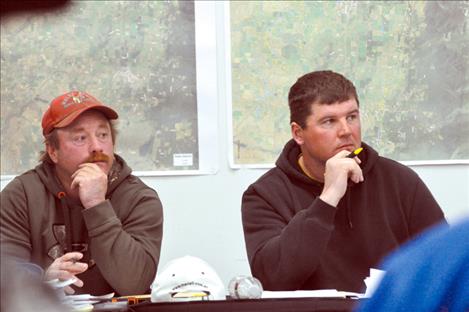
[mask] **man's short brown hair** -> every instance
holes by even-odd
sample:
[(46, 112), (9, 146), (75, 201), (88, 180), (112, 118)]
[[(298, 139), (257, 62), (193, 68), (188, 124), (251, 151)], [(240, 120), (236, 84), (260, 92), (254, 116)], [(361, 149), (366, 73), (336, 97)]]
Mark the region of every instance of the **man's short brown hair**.
[(355, 87), (352, 82), (340, 74), (332, 71), (317, 71), (309, 73), (299, 78), (295, 84), (290, 89), (288, 97), (290, 112), (290, 122), (295, 122), (303, 128), (306, 128), (306, 119), (311, 113), (311, 106), (316, 103), (321, 104), (329, 104), (338, 103), (353, 99), (359, 104), (357, 93)]

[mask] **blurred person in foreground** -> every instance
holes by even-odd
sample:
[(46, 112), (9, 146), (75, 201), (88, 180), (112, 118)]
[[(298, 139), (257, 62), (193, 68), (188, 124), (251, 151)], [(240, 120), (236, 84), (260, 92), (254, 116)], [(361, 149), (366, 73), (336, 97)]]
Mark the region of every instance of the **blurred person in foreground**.
[[(362, 141), (359, 102), (356, 90), (352, 82), (340, 74), (330, 71), (315, 71), (300, 77), (291, 88), (288, 96), (292, 138), (285, 146), (274, 167), (247, 188), (242, 199), (242, 217), (246, 247), (252, 274), (262, 282), (265, 290), (335, 289), (358, 292), (364, 291), (364, 280), (368, 275), (369, 269), (378, 265), (383, 256), (429, 226), (444, 220), (443, 212), (424, 183), (415, 172), (397, 162), (381, 156), (373, 148)], [(358, 156), (350, 153), (359, 148), (364, 148)]]
[(44, 280), (77, 278), (74, 290), (71, 286), (65, 290), (69, 293), (77, 292), (98, 295), (114, 292), (118, 295), (140, 294), (147, 292), (155, 276), (159, 260), (163, 221), (162, 206), (157, 193), (132, 174), (130, 168), (121, 157), (113, 152), (117, 133), (113, 122), (119, 117), (116, 112), (86, 92), (72, 91), (53, 99), (43, 117), (42, 122), (45, 150), (41, 155), (41, 164), (12, 180), (1, 193), (1, 236), (2, 256), (14, 261), (36, 263), (45, 270)]
[(0, 284), (0, 293), (1, 297), (0, 306), (0, 311), (7, 312), (34, 312), (38, 311), (57, 312), (66, 312), (72, 310), (60, 302), (60, 293), (45, 283), (43, 281), (43, 269), (32, 263), (24, 263), (12, 261), (7, 257), (2, 257), (1, 261)]
[(412, 241), (408, 243), (385, 260), (382, 268), (386, 272), (372, 298), (365, 300), (359, 310), (361, 312), (367, 312), (384, 311), (388, 312), (399, 311), (425, 312), (430, 311), (469, 311), (469, 219), (456, 223), (449, 228), (445, 225), (435, 227), (427, 231)]

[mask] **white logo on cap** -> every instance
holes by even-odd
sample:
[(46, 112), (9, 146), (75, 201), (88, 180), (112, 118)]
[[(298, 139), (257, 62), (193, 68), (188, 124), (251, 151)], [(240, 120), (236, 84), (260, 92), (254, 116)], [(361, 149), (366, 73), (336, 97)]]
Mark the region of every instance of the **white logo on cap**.
[(70, 106), (75, 104), (79, 104), (88, 100), (89, 99), (87, 95), (80, 92), (79, 92), (75, 95), (69, 95), (64, 98), (61, 104), (62, 104), (63, 108), (66, 108)]

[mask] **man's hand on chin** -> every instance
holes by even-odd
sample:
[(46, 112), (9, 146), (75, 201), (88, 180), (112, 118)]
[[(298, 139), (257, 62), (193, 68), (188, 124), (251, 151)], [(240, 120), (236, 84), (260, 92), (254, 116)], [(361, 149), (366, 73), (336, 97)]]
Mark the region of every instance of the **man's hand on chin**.
[(340, 200), (344, 195), (347, 189), (348, 181), (349, 177), (354, 183), (358, 183), (364, 181), (363, 173), (359, 165), (360, 161), (359, 157), (351, 158), (346, 157), (349, 153), (348, 151), (344, 150), (327, 160), (326, 165), (326, 169), (324, 175), (324, 188), (320, 196), (320, 199), (332, 206), (336, 207)]
[(79, 165), (79, 169), (73, 173), (72, 177), (71, 190), (78, 188), (78, 195), (85, 209), (96, 206), (104, 201), (107, 190), (108, 181), (107, 174), (95, 163), (84, 163)]

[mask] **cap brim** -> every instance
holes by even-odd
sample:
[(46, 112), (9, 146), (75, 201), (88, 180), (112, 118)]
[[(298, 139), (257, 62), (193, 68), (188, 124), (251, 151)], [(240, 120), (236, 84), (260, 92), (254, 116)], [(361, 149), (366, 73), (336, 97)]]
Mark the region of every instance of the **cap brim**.
[(69, 115), (61, 121), (57, 123), (54, 127), (55, 128), (62, 128), (67, 126), (71, 124), (78, 117), (83, 113), (90, 110), (97, 110), (103, 113), (107, 118), (111, 120), (118, 119), (118, 114), (112, 109), (106, 106), (90, 106), (74, 112)]

